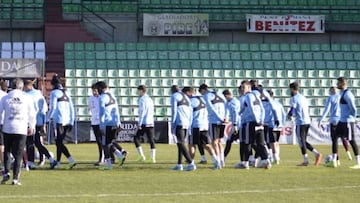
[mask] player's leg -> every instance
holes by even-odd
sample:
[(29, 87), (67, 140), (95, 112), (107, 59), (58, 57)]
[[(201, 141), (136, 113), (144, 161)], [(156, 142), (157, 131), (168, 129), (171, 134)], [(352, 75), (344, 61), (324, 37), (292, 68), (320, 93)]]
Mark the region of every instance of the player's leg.
[(62, 151), (65, 156), (68, 160), (69, 162), (68, 169), (72, 169), (75, 165), (76, 167), (76, 162), (74, 158), (71, 155), (68, 149), (63, 142), (68, 132), (70, 132), (70, 130), (69, 126), (64, 126), (63, 129), (64, 129), (62, 137), (62, 145), (63, 143)]
[(26, 164), (28, 169), (32, 170), (36, 168), (35, 165), (34, 160), (35, 162), (35, 150), (34, 139), (34, 135), (31, 135), (26, 137), (26, 146), (27, 160), (27, 164)]
[(198, 147), (199, 153), (201, 157), (201, 161), (198, 163), (203, 164), (207, 164), (207, 160), (205, 154), (204, 148), (203, 145), (199, 144)]
[(301, 139), (305, 139), (306, 148), (314, 154), (315, 160), (315, 165), (318, 166), (321, 162), (322, 158), (322, 154), (317, 151), (318, 150), (314, 148), (310, 143), (306, 141), (307, 139), (308, 134), (310, 127), (310, 125), (303, 125), (301, 128), (301, 135), (303, 138)]
[(352, 160), (352, 156), (350, 151), (349, 150), (350, 143), (349, 142), (347, 138), (345, 137), (341, 137), (341, 139), (342, 143), (347, 155), (349, 160)]
[(218, 126), (219, 130), (219, 136), (217, 140), (217, 145), (219, 150), (220, 158), (220, 163), (222, 167), (225, 167), (225, 163), (224, 148), (221, 142), (221, 141), (225, 134), (225, 125), (220, 125)]
[(272, 142), (271, 144), (270, 139), (270, 135), (272, 131), (273, 130), (268, 127), (268, 126), (264, 126), (264, 128), (263, 132), (266, 145), (268, 156), (268, 157), (272, 162), (273, 158), (272, 153), (273, 151), (271, 147)]
[(20, 177), (20, 172), (22, 152), (26, 145), (26, 140), (27, 142), (26, 135), (11, 135), (14, 136), (12, 154), (13, 152), (14, 160), (15, 158), (13, 169), (13, 184), (16, 185), (21, 185), (19, 181)]
[(182, 154), (183, 154), (182, 150), (183, 150), (182, 146), (184, 142), (185, 133), (182, 128), (183, 127), (177, 126), (176, 129), (175, 133), (176, 137), (177, 147), (178, 151), (177, 162), (176, 166), (172, 169), (181, 171), (183, 170), (182, 159)]
[(192, 128), (192, 133), (189, 137), (188, 135), (188, 142), (189, 154), (192, 159), (196, 158), (195, 157), (195, 153), (196, 151), (195, 144), (196, 146), (199, 142), (196, 140), (199, 138), (199, 134), (200, 132), (199, 128)]
[[(178, 146), (180, 150), (181, 154), (182, 155), (184, 156), (188, 164), (188, 165), (185, 170), (189, 171), (196, 170), (196, 167), (193, 160), (190, 156), (188, 151), (185, 146), (185, 142), (186, 132), (188, 130), (184, 129), (180, 128), (182, 127), (177, 127), (177, 131)], [(179, 128), (181, 129), (178, 129)], [(178, 163), (179, 165), (179, 162)]]
[(273, 154), (275, 161), (276, 164), (279, 164), (280, 162), (280, 144), (279, 146), (280, 133), (282, 132), (278, 131), (274, 131), (273, 129), (273, 134), (272, 132), (275, 141), (274, 144)]
[(146, 128), (146, 133), (150, 146), (150, 162), (152, 163), (156, 163), (156, 154), (155, 137), (155, 131), (154, 127), (146, 127), (145, 130)]
[(107, 126), (104, 133), (102, 133), (102, 145), (104, 153), (105, 165), (105, 167), (101, 167), (100, 169), (107, 170), (111, 170), (112, 168), (112, 162), (110, 154), (110, 148), (112, 141), (112, 139), (110, 135), (108, 134), (110, 133), (108, 128)]
[[(1, 184), (5, 184), (10, 178), (11, 162), (11, 155), (13, 143), (14, 137), (10, 134), (3, 133), (4, 153), (4, 166), (3, 179), (1, 182)], [(20, 158), (21, 160), (21, 157)]]
[(44, 126), (36, 126), (35, 136), (35, 140), (34, 141), (37, 148), (40, 154), (40, 156), (42, 156), (41, 154), (45, 155), (49, 160), (50, 162), (50, 168), (52, 169), (56, 166), (57, 162), (54, 159), (54, 157), (52, 157), (47, 149), (43, 144), (41, 140), (41, 134), (43, 127)]
[[(255, 137), (255, 140), (258, 147), (258, 152), (260, 156), (261, 159), (260, 166), (261, 167), (268, 169), (271, 168), (271, 164), (269, 160), (268, 159), (268, 154), (266, 146), (265, 138), (263, 129), (256, 129), (255, 127), (255, 134), (251, 136)], [(254, 125), (256, 125), (255, 123)]]
[(239, 135), (235, 133), (232, 133), (230, 137), (227, 138), (229, 139), (227, 139), (224, 151), (224, 157), (226, 158), (230, 151), (231, 151), (232, 143), (238, 139)]
[(303, 157), (303, 163), (302, 163), (297, 166), (308, 166), (309, 162), (308, 157), (308, 155), (306, 151), (306, 135), (303, 133), (306, 131), (302, 130), (302, 125), (296, 125), (296, 138), (297, 136), (299, 146), (301, 150), (301, 153)]
[(98, 156), (99, 154), (98, 162), (93, 165), (98, 166), (103, 162), (103, 155), (102, 140), (102, 136), (99, 125), (92, 125), (92, 127), (95, 137), (98, 148)]
[(356, 165), (355, 165), (350, 168), (355, 169), (360, 169), (360, 159), (358, 146), (355, 139), (355, 123), (353, 122), (349, 123), (348, 122), (349, 142), (353, 150), (355, 159)]
[(134, 137), (134, 143), (138, 153), (138, 157), (136, 161), (140, 162), (144, 162), (146, 159), (145, 154), (144, 156), (143, 147), (142, 149), (140, 138), (144, 135), (145, 131), (145, 126), (141, 126), (141, 129), (138, 129), (138, 130), (135, 136)]
[(243, 169), (249, 169), (249, 159), (251, 151), (251, 147), (250, 128), (250, 123), (245, 123), (247, 124), (243, 124), (241, 133), (240, 146), (240, 155), (241, 163), (237, 165), (236, 164), (236, 168)]
[(124, 150), (123, 149), (116, 140), (117, 136), (117, 128), (115, 127), (107, 126), (107, 132), (108, 140), (112, 140), (109, 142), (111, 142), (109, 146), (110, 148), (110, 152), (116, 156), (119, 161), (119, 165), (121, 166), (123, 165), (125, 161), (127, 156), (127, 152)]
[(210, 136), (208, 135), (208, 131), (200, 131), (199, 136), (199, 144), (203, 146), (203, 148), (207, 150), (210, 155), (211, 155), (214, 166), (214, 169), (220, 169), (219, 160), (218, 160), (214, 150), (212, 147), (211, 142)]

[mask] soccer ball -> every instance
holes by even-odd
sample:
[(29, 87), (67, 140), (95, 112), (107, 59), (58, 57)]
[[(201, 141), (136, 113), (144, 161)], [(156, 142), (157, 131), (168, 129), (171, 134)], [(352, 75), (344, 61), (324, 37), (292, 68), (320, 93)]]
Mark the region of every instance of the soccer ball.
[(330, 163), (328, 162), (332, 161), (332, 155), (327, 155), (325, 158), (325, 164)]

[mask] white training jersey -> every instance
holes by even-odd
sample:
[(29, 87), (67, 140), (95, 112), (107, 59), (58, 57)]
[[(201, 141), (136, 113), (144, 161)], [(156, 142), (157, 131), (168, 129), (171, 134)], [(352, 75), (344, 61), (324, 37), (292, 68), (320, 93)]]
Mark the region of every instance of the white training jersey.
[(90, 112), (91, 114), (91, 125), (98, 125), (100, 124), (99, 111), (99, 97), (91, 96), (90, 95), (88, 103)]
[(19, 90), (13, 90), (8, 94), (1, 99), (0, 106), (0, 114), (4, 113), (4, 117), (3, 132), (9, 134), (16, 134), (27, 135), (28, 128), (35, 129), (36, 123), (36, 112), (33, 104), (33, 100), (28, 97), (23, 91)]
[[(3, 125), (4, 121), (4, 113), (0, 114), (0, 125)], [(0, 91), (0, 101), (5, 95), (6, 97), (7, 93), (1, 90)]]

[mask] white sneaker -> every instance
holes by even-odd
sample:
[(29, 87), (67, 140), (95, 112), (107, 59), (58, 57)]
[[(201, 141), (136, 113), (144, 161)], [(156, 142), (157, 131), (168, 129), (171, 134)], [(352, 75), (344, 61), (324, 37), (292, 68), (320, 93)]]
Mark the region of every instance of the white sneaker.
[(12, 185), (17, 186), (21, 186), (22, 185), (20, 181), (15, 179), (12, 181)]

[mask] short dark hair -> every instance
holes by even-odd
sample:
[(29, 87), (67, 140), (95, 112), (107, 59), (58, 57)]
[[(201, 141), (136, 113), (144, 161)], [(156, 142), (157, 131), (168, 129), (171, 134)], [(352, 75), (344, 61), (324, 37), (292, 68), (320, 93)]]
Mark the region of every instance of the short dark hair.
[(27, 86), (31, 85), (32, 87), (34, 85), (34, 81), (29, 79), (25, 79), (27, 80), (24, 80), (24, 85)]
[(103, 81), (98, 81), (100, 82), (95, 83), (95, 87), (96, 86), (99, 93), (100, 94), (102, 94), (104, 90), (104, 89), (108, 88), (107, 84)]
[(93, 85), (92, 83), (91, 89), (97, 89), (96, 83), (94, 83)]
[(336, 79), (338, 80), (337, 81), (341, 83), (345, 83), (347, 79), (344, 77), (340, 77)]
[(292, 82), (291, 84), (290, 82), (289, 88), (295, 90), (299, 90), (299, 83), (297, 82)]
[(199, 88), (199, 91), (203, 90), (207, 91), (208, 90), (208, 86), (204, 83), (205, 84), (201, 84)]
[(274, 97), (274, 92), (270, 89), (268, 90), (267, 91), (271, 97)]
[(227, 89), (222, 92), (224, 96), (228, 95), (232, 95), (232, 93)]
[(137, 88), (137, 90), (142, 90), (140, 91), (146, 92), (147, 88), (145, 85), (139, 85)]
[(189, 92), (193, 93), (194, 89), (192, 87), (186, 86), (188, 87), (183, 87), (182, 92), (184, 93)]
[(258, 80), (254, 79), (252, 79), (251, 78), (250, 83), (252, 86), (253, 87), (257, 87), (258, 85)]
[(178, 85), (172, 85), (171, 88), (171, 92), (174, 93), (179, 91), (179, 89)]
[(53, 75), (53, 77), (51, 81), (51, 86), (52, 84), (55, 88), (59, 88), (62, 84), (61, 85), (62, 81), (59, 75), (58, 74), (54, 74), (56, 75)]

